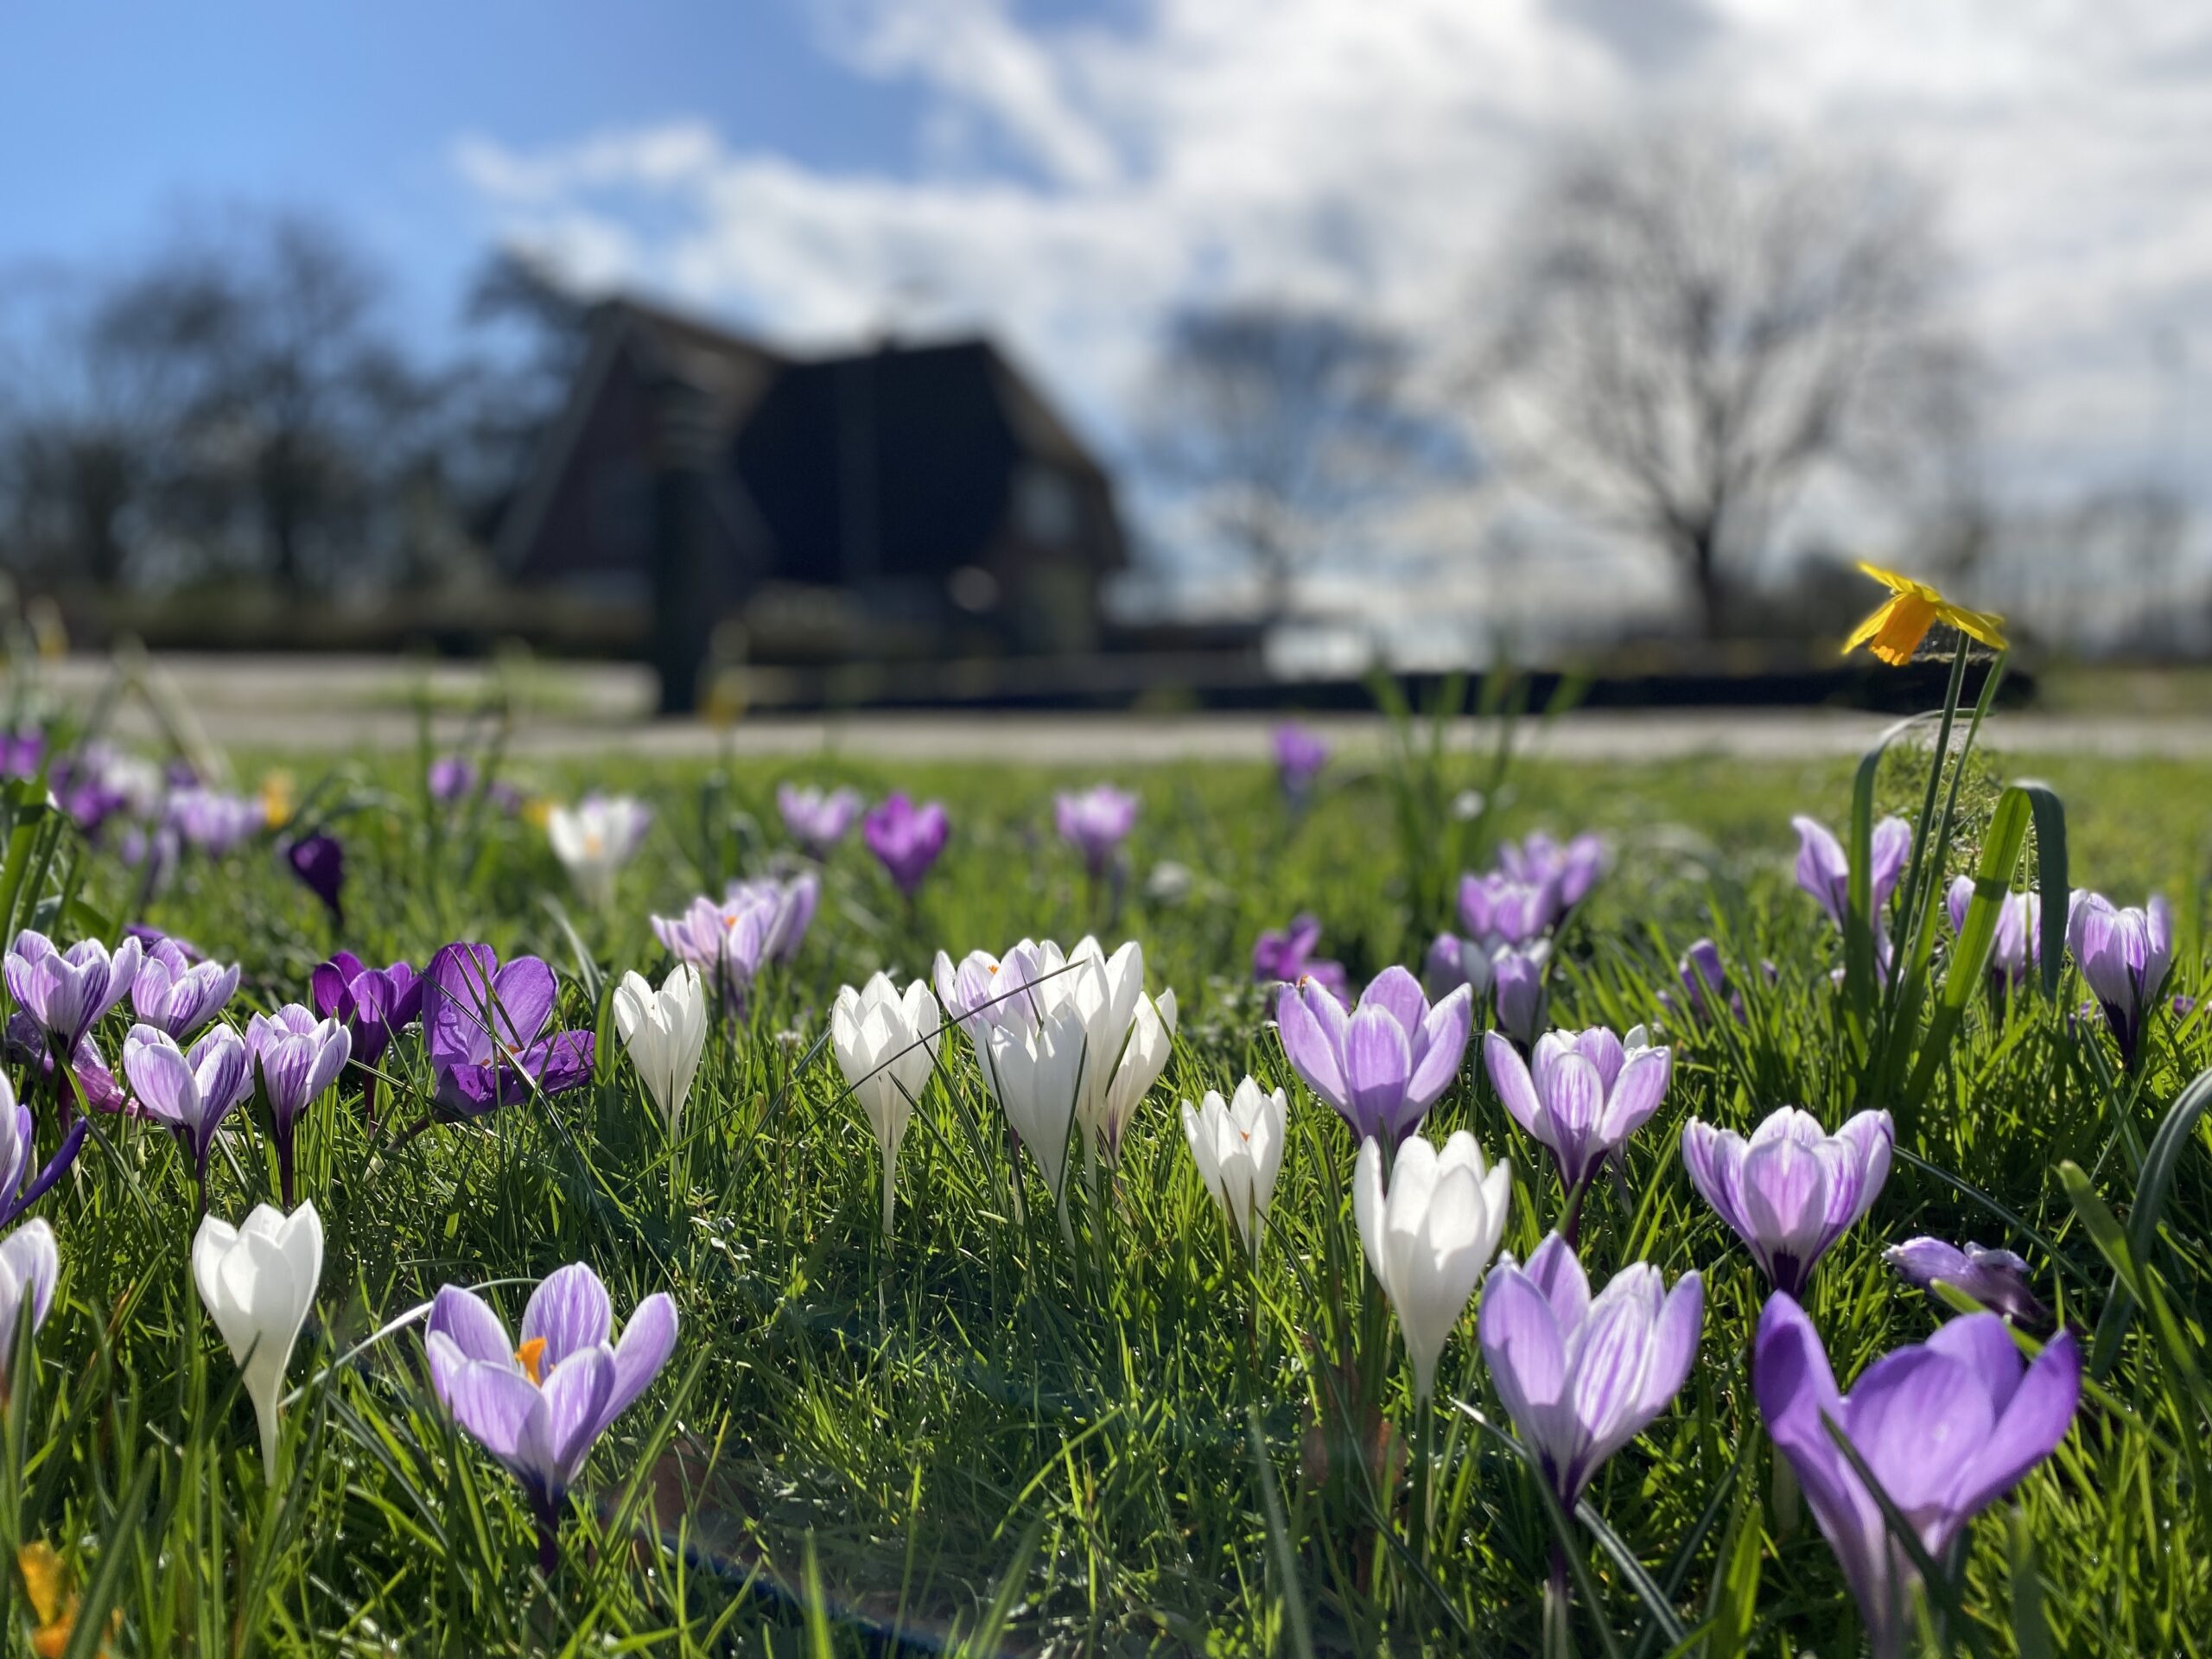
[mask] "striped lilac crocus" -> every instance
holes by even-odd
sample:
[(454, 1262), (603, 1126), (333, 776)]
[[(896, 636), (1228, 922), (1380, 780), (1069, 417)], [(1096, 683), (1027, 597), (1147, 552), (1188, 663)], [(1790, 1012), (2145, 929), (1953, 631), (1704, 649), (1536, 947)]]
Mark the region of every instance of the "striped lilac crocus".
[[(1999, 988), (2017, 989), (2025, 984), (2041, 962), (2041, 896), (2031, 893), (2009, 893), (2000, 903), (1996, 931), (1988, 963), (1989, 972)], [(1947, 890), (1946, 906), (1955, 935), (1962, 934), (1976, 884), (1971, 876), (1960, 875)]]
[(810, 870), (786, 880), (771, 876), (732, 880), (726, 887), (722, 910), (725, 917), (739, 909), (759, 908), (764, 912), (760, 954), (762, 962), (785, 965), (797, 958), (819, 905), (820, 877)]
[(1500, 843), (1497, 858), (1501, 873), (1516, 881), (1549, 887), (1559, 912), (1570, 911), (1584, 899), (1606, 869), (1607, 852), (1604, 841), (1594, 833), (1584, 832), (1562, 843), (1541, 832), (1532, 833), (1517, 843), (1509, 840)]
[(1484, 1065), (1501, 1101), (1521, 1128), (1552, 1154), (1567, 1197), (1567, 1218), (1561, 1230), (1571, 1246), (1574, 1240), (1583, 1193), (1603, 1162), (1656, 1113), (1671, 1077), (1671, 1051), (1649, 1045), (1644, 1027), (1632, 1027), (1624, 1039), (1601, 1027), (1583, 1030), (1554, 1030), (1537, 1040), (1527, 1062), (1512, 1043), (1493, 1031), (1484, 1040)]
[(1770, 1114), (1748, 1137), (1693, 1119), (1683, 1128), (1682, 1161), (1694, 1187), (1744, 1243), (1777, 1292), (1802, 1296), (1815, 1264), (1839, 1237), (1870, 1210), (1887, 1178), (1894, 1141), (1893, 1121), (1886, 1110), (1861, 1111), (1830, 1135), (1809, 1113), (1785, 1106)]
[(2077, 890), (2072, 897), (2068, 931), (2069, 948), (2105, 1016), (2127, 1068), (2133, 1069), (2139, 1058), (2150, 1014), (2173, 964), (2173, 922), (2171, 907), (2162, 895), (2152, 895), (2145, 909), (2116, 907), (2101, 894)]
[(1286, 799), (1296, 807), (1310, 802), (1319, 775), (1326, 765), (1330, 753), (1326, 742), (1309, 728), (1294, 721), (1284, 721), (1274, 728), (1273, 742), (1279, 785)]
[(743, 1020), (753, 985), (765, 957), (766, 943), (776, 919), (772, 907), (756, 903), (721, 906), (702, 895), (677, 918), (651, 917), (654, 934), (677, 961), (693, 966), (708, 987), (716, 991), (723, 1010), (732, 1020)]
[(1340, 1002), (1349, 1005), (1352, 1000), (1347, 973), (1340, 962), (1316, 957), (1313, 953), (1319, 946), (1322, 928), (1319, 918), (1304, 912), (1294, 918), (1287, 929), (1262, 931), (1255, 942), (1252, 954), (1254, 982), (1265, 986), (1297, 983), (1309, 977), (1319, 983)]
[(1464, 874), (1458, 892), (1458, 917), (1463, 933), (1493, 956), (1499, 949), (1523, 947), (1545, 938), (1557, 921), (1562, 907), (1558, 887), (1554, 881), (1525, 880), (1501, 871)]
[(307, 1107), (338, 1080), (351, 1054), (351, 1040), (346, 1028), (335, 1017), (318, 1020), (313, 1012), (301, 1004), (286, 1004), (271, 1015), (254, 1014), (248, 1027), (247, 1041), (270, 1111), (271, 1137), (277, 1153), (283, 1205), (288, 1212), (296, 1206), (294, 1147), (297, 1123)]
[(595, 1033), (584, 1028), (545, 1033), (556, 1005), (557, 985), (552, 969), (537, 957), (519, 957), (502, 965), (489, 944), (459, 942), (441, 948), (426, 969), (422, 1015), (439, 1111), (448, 1117), (470, 1118), (527, 1099), (534, 1090), (551, 1097), (589, 1083), (594, 1069)]
[[(1840, 933), (1845, 929), (1848, 912), (1849, 862), (1842, 845), (1830, 830), (1808, 817), (1798, 816), (1791, 820), (1801, 839), (1796, 869), (1797, 885), (1815, 900)], [(1883, 914), (1902, 876), (1911, 849), (1912, 827), (1902, 817), (1889, 817), (1873, 824), (1871, 841), (1870, 904), (1877, 935), (1885, 933)]]
[(1540, 941), (1525, 948), (1501, 950), (1490, 962), (1491, 982), (1497, 1026), (1516, 1046), (1525, 1052), (1531, 1050), (1548, 1014), (1549, 1002), (1546, 976), (1549, 957), (1549, 941)]
[(1391, 966), (1371, 981), (1351, 1011), (1314, 980), (1282, 987), (1276, 999), (1276, 1015), (1285, 1056), (1314, 1093), (1338, 1113), (1352, 1130), (1355, 1143), (1373, 1138), (1393, 1148), (1412, 1133), (1458, 1075), (1472, 1027), (1472, 993), (1464, 985), (1432, 1006), (1419, 982), (1403, 967)]
[(177, 942), (163, 938), (146, 949), (130, 986), (130, 1001), (138, 1021), (153, 1027), (181, 1041), (193, 1035), (220, 1013), (237, 989), (241, 970), (237, 963), (226, 966), (209, 961), (194, 962)]
[(579, 1262), (556, 1270), (537, 1287), (525, 1307), (517, 1344), (493, 1309), (472, 1291), (451, 1284), (439, 1290), (427, 1322), (425, 1341), (433, 1389), (459, 1425), (521, 1484), (537, 1525), (541, 1567), (549, 1573), (557, 1566), (557, 1529), (562, 1508), (597, 1440), (652, 1382), (673, 1352), (680, 1326), (674, 1300), (664, 1292), (639, 1301), (615, 1342), (610, 1296), (595, 1272)]
[(786, 831), (808, 857), (824, 862), (848, 833), (863, 807), (860, 795), (849, 786), (829, 791), (785, 783), (779, 786), (776, 803)]
[(55, 1152), (42, 1167), (38, 1164), (35, 1123), (29, 1106), (19, 1103), (5, 1073), (0, 1073), (0, 1228), (10, 1225), (48, 1191), (76, 1159), (89, 1128), (89, 1119), (79, 1115), (70, 1125)]
[(12, 940), (0, 965), (10, 996), (45, 1032), (56, 1051), (71, 1053), (99, 1019), (126, 995), (137, 972), (143, 955), (138, 939), (126, 936), (112, 953), (99, 939), (84, 939), (62, 952), (42, 933), (25, 928)]
[(2025, 1325), (2047, 1325), (2050, 1312), (2030, 1287), (2028, 1262), (2011, 1250), (1986, 1248), (1971, 1242), (1961, 1247), (1934, 1236), (1920, 1236), (1885, 1250), (1885, 1259), (1906, 1283), (1926, 1293), (1938, 1281), (1953, 1285), (1989, 1310)]
[(895, 791), (865, 815), (862, 823), (863, 839), (902, 894), (911, 899), (944, 848), (950, 835), (949, 820), (942, 803), (931, 801), (918, 807), (904, 791)]
[(187, 1051), (166, 1033), (141, 1023), (131, 1027), (123, 1049), (123, 1069), (142, 1110), (171, 1127), (189, 1154), (205, 1210), (207, 1163), (216, 1135), (226, 1116), (253, 1092), (251, 1058), (244, 1038), (228, 1026), (216, 1026)]
[(1086, 791), (1058, 792), (1055, 801), (1055, 823), (1059, 838), (1081, 855), (1089, 876), (1095, 880), (1103, 874), (1135, 826), (1140, 805), (1137, 797), (1102, 782)]
[(1657, 1267), (1640, 1262), (1624, 1268), (1594, 1297), (1573, 1248), (1556, 1232), (1548, 1235), (1523, 1268), (1507, 1254), (1487, 1277), (1478, 1318), (1478, 1336), (1489, 1370), (1508, 1412), (1563, 1509), (1570, 1513), (1605, 1460), (1643, 1432), (1675, 1398), (1687, 1379), (1699, 1344), (1703, 1308), (1702, 1280), (1695, 1271), (1684, 1274), (1669, 1291)]
[(2062, 1332), (2031, 1363), (2021, 1354), (2003, 1319), (1986, 1313), (1952, 1319), (1925, 1343), (1897, 1349), (1865, 1369), (1848, 1396), (1840, 1393), (1819, 1334), (1795, 1299), (1779, 1292), (1765, 1303), (1755, 1340), (1752, 1387), (1775, 1446), (1787, 1460), (1860, 1609), (1874, 1659), (1901, 1659), (1908, 1651), (1907, 1589), (1916, 1576), (1910, 1558), (1891, 1538), (1881, 1504), (1834, 1437), (1839, 1432), (1894, 1509), (1910, 1522), (1928, 1557), (1942, 1562), (1973, 1517), (2051, 1454), (2072, 1425), (2082, 1389), (2082, 1357), (2074, 1334)]

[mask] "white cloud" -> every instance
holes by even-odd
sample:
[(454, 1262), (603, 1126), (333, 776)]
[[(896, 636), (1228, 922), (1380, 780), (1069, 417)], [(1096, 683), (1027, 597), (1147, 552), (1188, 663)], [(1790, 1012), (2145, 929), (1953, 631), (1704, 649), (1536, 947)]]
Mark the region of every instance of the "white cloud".
[[(1444, 352), (1464, 334), (1473, 277), (1546, 152), (1563, 137), (1650, 109), (1737, 109), (1821, 141), (1891, 149), (1944, 187), (1961, 265), (1961, 306), (2000, 371), (1990, 474), (2002, 491), (2048, 496), (2172, 470), (2175, 376), (2158, 368), (2154, 340), (2194, 340), (2196, 361), (2212, 368), (2212, 194), (2200, 181), (2212, 144), (2212, 31), (2196, 9), (2129, 0), (2088, 3), (1897, 0), (1812, 7), (1790, 0), (1160, 0), (1113, 22), (1027, 21), (1007, 0), (843, 0), (822, 29), (823, 47), (857, 74), (917, 83), (930, 99), (912, 168), (823, 173), (767, 153), (735, 151), (693, 118), (520, 149), (478, 135), (455, 146), (454, 164), (510, 234), (540, 244), (595, 281), (654, 289), (804, 342), (831, 343), (881, 327), (988, 326), (1109, 443), (1122, 436), (1164, 312), (1183, 297), (1255, 290), (1343, 298), (1376, 307)], [(944, 135), (982, 132), (990, 143), (945, 143)]]

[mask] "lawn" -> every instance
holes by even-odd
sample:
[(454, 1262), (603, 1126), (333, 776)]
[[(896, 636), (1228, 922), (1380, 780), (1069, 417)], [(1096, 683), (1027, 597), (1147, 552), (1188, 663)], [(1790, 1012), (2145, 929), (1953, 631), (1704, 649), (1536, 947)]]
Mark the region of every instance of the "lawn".
[[(1870, 1088), (1834, 927), (1793, 880), (1798, 812), (1846, 829), (1853, 768), (1696, 760), (1641, 766), (1337, 761), (1302, 808), (1260, 766), (1126, 768), (1141, 809), (1115, 866), (1096, 880), (1054, 832), (1054, 791), (1097, 781), (1034, 771), (816, 761), (657, 766), (615, 756), (512, 775), (527, 797), (632, 792), (655, 817), (604, 906), (582, 900), (531, 806), (505, 810), (484, 785), (434, 801), (417, 757), (242, 756), (242, 778), (287, 772), (291, 820), (217, 856), (187, 849), (162, 883), (57, 830), (58, 857), (10, 891), (62, 942), (143, 921), (243, 970), (228, 1019), (299, 1001), (334, 950), (421, 967), (449, 940), (544, 958), (559, 976), (558, 1025), (596, 1033), (596, 1066), (577, 1088), (443, 1122), (425, 1038), (407, 1031), (382, 1056), (372, 1115), (353, 1077), (315, 1097), (298, 1128), (298, 1185), (326, 1231), (318, 1296), (293, 1352), (274, 1484), (236, 1363), (193, 1287), (199, 1194), (189, 1155), (155, 1122), (100, 1114), (73, 1169), (34, 1207), (60, 1240), (60, 1288), (37, 1333), (19, 1338), (0, 1454), (0, 1541), (28, 1565), (5, 1579), (11, 1642), (84, 1599), (72, 1651), (151, 1654), (989, 1651), (1540, 1652), (1555, 1560), (1572, 1652), (1851, 1655), (1866, 1639), (1836, 1558), (1769, 1439), (1748, 1363), (1769, 1281), (1684, 1172), (1681, 1129), (1692, 1119), (1746, 1131), (1777, 1106), (1802, 1105), (1831, 1129), (1863, 1106), (1892, 1108), (1899, 1154), (1871, 1209), (1822, 1258), (1802, 1300), (1841, 1382), (1962, 1314), (1901, 1281), (1883, 1251), (1917, 1234), (2013, 1249), (2088, 1357), (2082, 1404), (2059, 1449), (1980, 1512), (1910, 1616), (1964, 1653), (2201, 1654), (2212, 1624), (2204, 1336), (2212, 1203), (2202, 1123), (2178, 1126), (2156, 1230), (2126, 1234), (2160, 1125), (2212, 1055), (2204, 1015), (2159, 1007), (2129, 1072), (2070, 963), (2058, 997), (1974, 988), (1955, 1045), (1915, 1097)], [(1603, 836), (1606, 872), (1560, 925), (1548, 966), (1551, 1025), (1651, 1027), (1673, 1052), (1664, 1098), (1589, 1186), (1578, 1248), (1594, 1288), (1633, 1262), (1702, 1280), (1702, 1334), (1685, 1383), (1561, 1514), (1526, 1458), (1470, 1312), (1450, 1326), (1425, 1413), (1353, 1223), (1353, 1136), (1290, 1066), (1251, 967), (1255, 938), (1309, 912), (1355, 987), (1423, 956), (1465, 870), (1532, 830)], [(884, 1234), (878, 1142), (825, 1038), (839, 986), (929, 977), (932, 956), (1085, 936), (1141, 942), (1145, 986), (1179, 1004), (1173, 1048), (1110, 1161), (1071, 1156), (1065, 1226), (1032, 1156), (1009, 1148), (966, 1036), (948, 1031), (899, 1156), (896, 1231)], [(605, 1279), (617, 1321), (664, 1291), (681, 1320), (672, 1358), (594, 1450), (563, 1504), (550, 1573), (526, 1492), (455, 1422), (430, 1385), (420, 1309), (445, 1285), (476, 1286), (512, 1330), (535, 1282), (579, 1261)], [(764, 966), (741, 1019), (715, 1021), (676, 1128), (652, 1103), (614, 1030), (613, 984), (632, 968), (660, 984), (671, 960), (648, 923), (739, 876), (801, 868), (773, 800), (785, 780), (944, 801), (951, 839), (908, 903), (853, 834), (820, 867), (820, 905), (791, 961)], [(2212, 769), (2005, 757), (2003, 778), (1970, 761), (1947, 868), (1970, 868), (2006, 778), (2040, 775), (2064, 804), (2069, 880), (2132, 906), (2162, 890), (2179, 918), (2173, 993), (2207, 989), (2201, 938)], [(1288, 1095), (1287, 1146), (1255, 1261), (1246, 1258), (1201, 1183), (1178, 1109), (1249, 1074)], [(1501, 1248), (1524, 1264), (1569, 1206), (1554, 1158), (1507, 1113), (1482, 1054), (1489, 1007), (1477, 998), (1474, 1041), (1420, 1133), (1466, 1131), (1513, 1173)], [(249, 1103), (213, 1143), (206, 1204), (233, 1224), (277, 1190), (270, 1140)], [(343, 923), (292, 877), (275, 844), (319, 825), (344, 847)], [(1698, 937), (1717, 939), (1744, 1014), (1692, 1016), (1675, 963)], [(1918, 811), (1926, 759), (1895, 754), (1875, 782), (1882, 810)], [(52, 1147), (52, 1089), (18, 1063), (14, 1081)], [(96, 1035), (111, 1065), (124, 1046), (128, 1002)], [(21, 814), (13, 879), (41, 828)]]

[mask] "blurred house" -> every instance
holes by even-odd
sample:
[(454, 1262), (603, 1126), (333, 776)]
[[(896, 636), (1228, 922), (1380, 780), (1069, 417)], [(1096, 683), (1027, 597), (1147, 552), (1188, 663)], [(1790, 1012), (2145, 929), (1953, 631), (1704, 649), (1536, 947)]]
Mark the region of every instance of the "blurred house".
[(583, 364), (494, 534), (494, 560), (508, 583), (650, 616), (648, 653), (661, 672), (664, 707), (693, 707), (709, 661), (791, 664), (1075, 655), (1096, 651), (1105, 631), (1101, 588), (1129, 559), (1109, 478), (1033, 385), (985, 339), (880, 346), (854, 355), (800, 360), (730, 333), (623, 298), (594, 308)]

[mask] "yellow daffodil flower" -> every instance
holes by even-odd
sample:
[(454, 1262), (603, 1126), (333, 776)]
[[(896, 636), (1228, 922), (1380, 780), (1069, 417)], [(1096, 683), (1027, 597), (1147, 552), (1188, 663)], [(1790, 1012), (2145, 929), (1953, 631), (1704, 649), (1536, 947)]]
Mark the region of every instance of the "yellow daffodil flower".
[(1894, 666), (1909, 663), (1931, 626), (1940, 621), (1997, 651), (2007, 648), (2000, 616), (1973, 611), (1948, 601), (1935, 588), (1861, 562), (1859, 569), (1891, 590), (1891, 594), (1853, 631), (1842, 647), (1846, 656), (1862, 644), (1868, 644), (1876, 658)]
[(289, 773), (282, 770), (274, 770), (264, 775), (260, 787), (260, 796), (265, 824), (272, 829), (281, 827), (290, 820), (296, 805), (293, 781)]
[[(41, 1540), (22, 1546), (18, 1552), (18, 1566), (37, 1625), (32, 1636), (32, 1651), (41, 1659), (58, 1659), (70, 1646), (79, 1608), (79, 1596), (65, 1592), (64, 1568), (59, 1554)], [(120, 1611), (111, 1618), (109, 1633), (111, 1637), (120, 1630)], [(104, 1642), (95, 1650), (104, 1656), (108, 1650)]]

